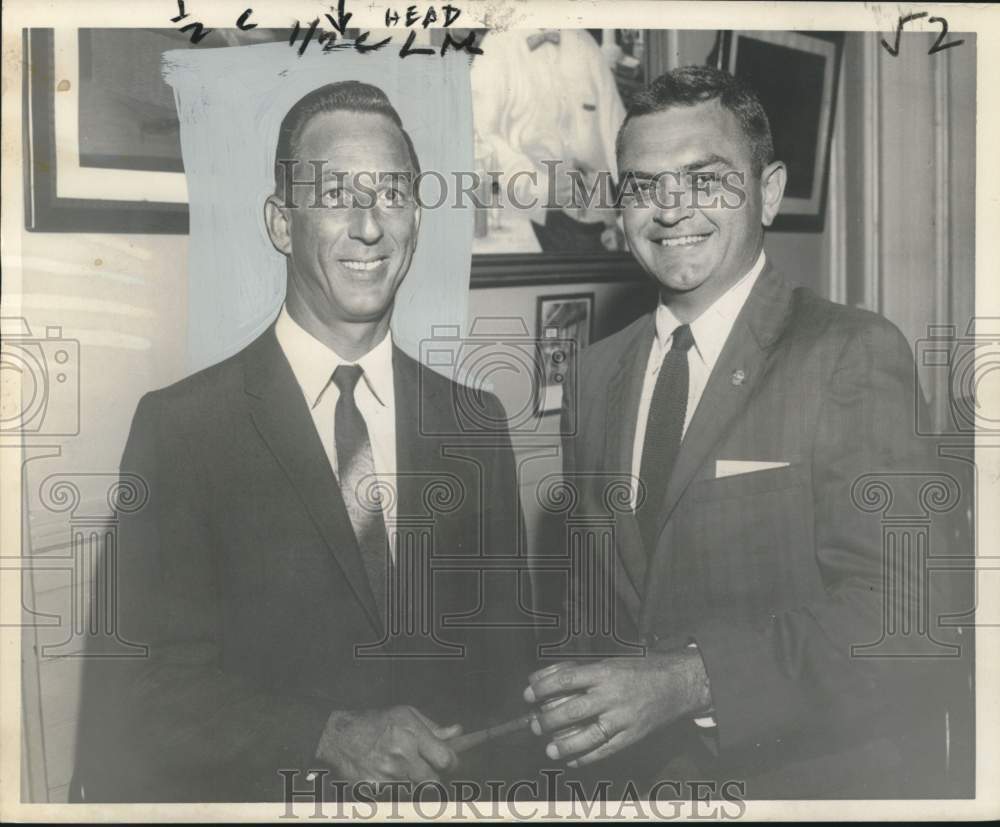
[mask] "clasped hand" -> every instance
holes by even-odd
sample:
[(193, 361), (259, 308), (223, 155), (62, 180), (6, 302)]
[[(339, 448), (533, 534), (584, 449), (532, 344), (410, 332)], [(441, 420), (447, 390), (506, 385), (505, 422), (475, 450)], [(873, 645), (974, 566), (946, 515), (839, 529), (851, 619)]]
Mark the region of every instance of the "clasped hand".
[(440, 773), (452, 770), (458, 765), (457, 754), (447, 745), (447, 740), (461, 733), (461, 725), (442, 727), (412, 707), (400, 706), (382, 710), (362, 711), (336, 711), (331, 714), (324, 729), (317, 752), (318, 757), (336, 769), (347, 782), (438, 781)]
[(676, 652), (648, 653), (642, 658), (611, 658), (592, 663), (562, 662), (533, 673), (523, 695), (527, 702), (540, 705), (532, 727), (535, 734), (550, 737), (546, 752), (550, 759), (567, 759), (570, 767), (586, 765), (607, 757), (642, 739), (655, 729), (684, 717), (693, 717), (712, 706), (701, 655), (694, 648)]

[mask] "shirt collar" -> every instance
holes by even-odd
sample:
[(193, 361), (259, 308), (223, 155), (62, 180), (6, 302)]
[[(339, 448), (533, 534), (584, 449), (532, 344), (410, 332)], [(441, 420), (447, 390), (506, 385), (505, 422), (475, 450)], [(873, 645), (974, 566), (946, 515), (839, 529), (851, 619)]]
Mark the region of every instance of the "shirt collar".
[[(764, 267), (766, 260), (763, 248), (752, 268), (690, 324), (695, 350), (704, 363), (709, 366), (714, 366), (736, 319)], [(656, 339), (661, 350), (667, 350), (674, 330), (682, 324), (666, 304), (661, 303), (657, 307), (655, 319)]]
[(364, 380), (378, 402), (384, 406), (391, 404), (394, 397), (392, 358), (392, 337), (388, 334), (371, 350), (355, 362), (349, 362), (310, 334), (291, 317), (283, 304), (275, 325), (275, 334), (310, 407), (315, 407), (330, 384), (334, 370), (342, 364), (356, 364), (362, 367)]

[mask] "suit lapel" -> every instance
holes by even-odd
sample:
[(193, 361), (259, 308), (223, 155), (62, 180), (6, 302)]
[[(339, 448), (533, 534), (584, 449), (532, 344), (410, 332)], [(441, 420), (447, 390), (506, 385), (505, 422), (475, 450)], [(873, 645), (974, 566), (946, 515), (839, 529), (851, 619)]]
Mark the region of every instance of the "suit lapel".
[[(780, 275), (768, 264), (750, 294), (736, 321), (710, 376), (698, 406), (682, 441), (660, 515), (659, 529), (661, 533), (683, 494), (711, 451), (740, 412), (744, 409), (766, 372), (773, 344), (783, 331), (791, 305), (792, 292)], [(740, 370), (743, 375), (738, 383), (732, 379)]]
[[(631, 474), (636, 421), (645, 370), (654, 333), (653, 315), (649, 314), (637, 326), (636, 334), (626, 341), (617, 371), (608, 388), (605, 416), (605, 469), (615, 474)], [(646, 576), (647, 559), (638, 524), (633, 512), (618, 514), (617, 529), (618, 564), (615, 581), (619, 595), (634, 620), (638, 622), (641, 596)]]
[(393, 370), (396, 404), (395, 409), (397, 466), (396, 507), (397, 519), (420, 516), (424, 513), (422, 498), (422, 479), (439, 464), (439, 458), (434, 455), (439, 441), (427, 435), (442, 432), (437, 423), (428, 421), (428, 416), (434, 416), (438, 402), (425, 382), (421, 387), (418, 363), (394, 345), (393, 350)]
[(383, 626), (339, 488), (318, 435), (306, 402), (277, 340), (272, 326), (247, 349), (244, 358), (244, 384), (253, 421), (262, 438), (281, 466), (376, 629), (381, 633)]

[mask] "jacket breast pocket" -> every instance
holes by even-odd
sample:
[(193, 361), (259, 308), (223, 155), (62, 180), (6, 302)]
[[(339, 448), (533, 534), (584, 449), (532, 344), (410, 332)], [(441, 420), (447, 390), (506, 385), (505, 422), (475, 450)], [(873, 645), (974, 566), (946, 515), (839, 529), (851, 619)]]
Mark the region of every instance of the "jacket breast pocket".
[(745, 497), (755, 494), (805, 486), (810, 482), (808, 465), (804, 462), (796, 462), (783, 467), (742, 473), (715, 479), (702, 480), (692, 485), (689, 494), (691, 499), (697, 501), (712, 501)]

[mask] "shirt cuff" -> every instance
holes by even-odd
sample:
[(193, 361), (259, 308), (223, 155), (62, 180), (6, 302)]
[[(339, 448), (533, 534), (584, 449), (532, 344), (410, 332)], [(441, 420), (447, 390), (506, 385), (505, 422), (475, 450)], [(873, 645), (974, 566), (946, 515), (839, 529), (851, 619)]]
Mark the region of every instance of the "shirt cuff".
[[(717, 727), (717, 723), (712, 710), (708, 710), (710, 714), (694, 718), (693, 721), (698, 727), (705, 728), (713, 728)], [(687, 648), (698, 650), (697, 643), (693, 641), (687, 644)]]

